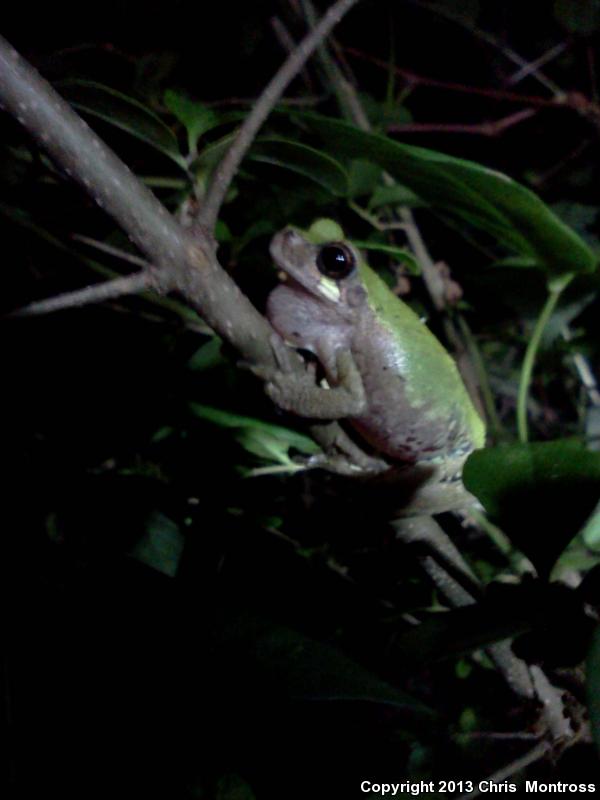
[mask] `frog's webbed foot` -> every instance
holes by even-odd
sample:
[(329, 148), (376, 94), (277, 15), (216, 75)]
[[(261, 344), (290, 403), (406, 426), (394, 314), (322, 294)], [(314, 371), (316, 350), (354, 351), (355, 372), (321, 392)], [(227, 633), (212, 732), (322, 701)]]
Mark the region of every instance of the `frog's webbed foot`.
[(347, 350), (339, 350), (335, 357), (337, 384), (329, 389), (317, 385), (315, 365), (308, 365), (304, 372), (299, 372), (293, 368), (290, 349), (281, 342), (280, 337), (273, 336), (271, 341), (277, 365), (274, 369), (262, 366), (253, 367), (253, 371), (266, 381), (265, 390), (269, 396), (280, 408), (303, 417), (317, 419), (335, 419), (360, 415), (366, 407), (366, 397), (361, 377), (352, 354)]

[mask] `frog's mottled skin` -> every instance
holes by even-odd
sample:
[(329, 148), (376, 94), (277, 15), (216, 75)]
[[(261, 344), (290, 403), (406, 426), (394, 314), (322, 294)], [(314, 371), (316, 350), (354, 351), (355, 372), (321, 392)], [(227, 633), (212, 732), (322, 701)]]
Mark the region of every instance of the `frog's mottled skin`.
[[(447, 461), (461, 463), (472, 450), (484, 445), (484, 425), (471, 401), (452, 358), (410, 307), (397, 298), (353, 248), (357, 266), (351, 274), (339, 280), (323, 277), (315, 262), (323, 242), (288, 227), (273, 238), (271, 252), (277, 266), (287, 274), (288, 280), (273, 291), (268, 300), (268, 316), (275, 329), (290, 344), (314, 353), (323, 366), (331, 387), (338, 385), (339, 352), (350, 353), (363, 383), (365, 399), (362, 407), (349, 416), (348, 420), (366, 442), (390, 460), (406, 464)], [(311, 408), (302, 413), (311, 417)]]

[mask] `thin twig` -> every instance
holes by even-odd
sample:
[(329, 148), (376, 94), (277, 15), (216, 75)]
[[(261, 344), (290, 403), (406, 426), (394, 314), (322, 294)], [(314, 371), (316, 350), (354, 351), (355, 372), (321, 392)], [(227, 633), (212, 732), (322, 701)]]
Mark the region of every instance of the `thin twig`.
[[(477, 27), (467, 18), (446, 5), (429, 2), (416, 2), (420, 7), (433, 12), (465, 28), (476, 37), (496, 48), (508, 60), (520, 67), (525, 67), (530, 63), (492, 34)], [(561, 95), (561, 89), (537, 68), (532, 74), (539, 83), (555, 95)]]
[[(290, 33), (280, 18), (274, 15), (270, 21), (274, 34), (284, 52), (289, 55), (294, 50), (296, 45)], [(315, 94), (314, 84), (308, 71), (305, 66), (299, 73), (303, 81), (306, 92), (311, 96)]]
[(150, 269), (152, 265), (148, 261), (128, 252), (87, 236), (79, 234), (73, 234), (71, 238), (75, 241), (80, 242), (100, 251), (145, 270)]
[(515, 85), (525, 78), (531, 75), (535, 76), (540, 73), (540, 68), (564, 52), (568, 47), (567, 42), (559, 42), (535, 60), (521, 66), (506, 82), (507, 85)]
[[(452, 607), (457, 608), (473, 605), (476, 601), (475, 592), (470, 587), (473, 582), (478, 586), (478, 581), (458, 550), (444, 531), (432, 517), (419, 517), (407, 519), (398, 519), (391, 523), (399, 540), (406, 544), (423, 544), (430, 553), (419, 557), (419, 563), (437, 589)], [(534, 689), (526, 665), (514, 656), (507, 642), (499, 642), (488, 646), (486, 650), (513, 691), (521, 698), (531, 699), (534, 695)], [(440, 556), (452, 566), (452, 574), (440, 560)]]
[(535, 95), (522, 95), (518, 93), (472, 86), (425, 77), (411, 71), (395, 66), (390, 67), (388, 62), (365, 53), (357, 48), (345, 47), (344, 51), (348, 54), (372, 64), (388, 72), (392, 69), (394, 73), (403, 78), (410, 86), (424, 86), (474, 95), (478, 95), (492, 99), (523, 104), (536, 107), (564, 107), (566, 100), (565, 96), (562, 92), (558, 97), (546, 98)]
[(400, 133), (453, 133), (479, 135), (494, 137), (501, 135), (508, 129), (533, 116), (538, 113), (537, 109), (525, 109), (495, 121), (490, 121), (474, 124), (417, 123), (400, 124), (396, 123), (390, 124), (386, 127), (387, 132)]
[(199, 223), (208, 230), (212, 231), (216, 222), (222, 204), (235, 174), (261, 126), (289, 84), (310, 56), (331, 30), (359, 0), (338, 0), (328, 10), (316, 27), (307, 34), (273, 77), (244, 121), (227, 153), (216, 169), (199, 216)]
[(31, 134), (61, 167), (65, 174), (78, 182), (92, 195), (99, 207), (106, 210), (126, 231), (131, 238), (144, 252), (152, 254), (152, 260), (168, 274), (176, 269), (186, 245), (177, 223), (157, 199), (92, 131), (89, 127), (34, 69), (24, 61), (4, 39), (0, 39), (0, 99), (4, 105)]
[[(161, 290), (177, 289), (196, 308), (209, 326), (234, 346), (248, 362), (277, 365), (272, 349), (273, 330), (217, 262), (213, 239), (205, 232), (184, 230), (158, 200), (93, 132), (55, 90), (0, 36), (0, 101), (19, 121), (61, 167), (64, 173), (78, 182), (117, 223), (156, 267), (155, 278)], [(302, 373), (302, 364), (298, 358), (297, 370)]]
[[(79, 183), (116, 222), (156, 268), (154, 275), (160, 291), (176, 289), (197, 309), (208, 326), (236, 349), (247, 363), (276, 369), (279, 365), (273, 350), (274, 331), (221, 266), (216, 257), (216, 245), (211, 235), (199, 225), (194, 230), (184, 229), (158, 200), (98, 137), (32, 66), (28, 64), (4, 38), (0, 36), (0, 105), (15, 117), (68, 176)], [(312, 385), (312, 380), (300, 357), (291, 351), (288, 365), (300, 381), (305, 380)], [(315, 440), (327, 442), (343, 432), (336, 422), (321, 426)], [(342, 8), (349, 8), (356, 0), (346, 0)], [(339, 14), (341, 3), (335, 6)]]
[(82, 289), (62, 294), (43, 300), (31, 303), (8, 314), (7, 317), (26, 317), (43, 315), (66, 309), (81, 307), (86, 305), (141, 292), (156, 286), (156, 279), (154, 274), (150, 272), (142, 272), (117, 278), (113, 280), (89, 286)]
[[(596, 378), (588, 360), (580, 351), (571, 352), (571, 357), (580, 380), (588, 396), (590, 404), (595, 407), (600, 407), (600, 391)], [(569, 324), (564, 324), (561, 328), (561, 334), (565, 342), (571, 342), (573, 337)]]

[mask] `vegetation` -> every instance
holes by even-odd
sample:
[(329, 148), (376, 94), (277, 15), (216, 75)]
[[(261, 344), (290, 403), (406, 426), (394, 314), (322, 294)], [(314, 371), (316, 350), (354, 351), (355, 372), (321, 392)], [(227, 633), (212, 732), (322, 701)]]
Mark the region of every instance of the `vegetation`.
[[(61, 6), (39, 12), (35, 34), (24, 10), (13, 9), (4, 33), (140, 180), (128, 174), (0, 47), (0, 140), (0, 226), (4, 249), (4, 437), (7, 469), (5, 559), (11, 625), (4, 674), (9, 750), (8, 788), (25, 796), (49, 787), (79, 797), (116, 789), (144, 796), (263, 800), (271, 797), (364, 796), (375, 784), (426, 781), (428, 796), (444, 795), (440, 781), (456, 780), (449, 793), (474, 797), (480, 781), (594, 783), (600, 734), (600, 643), (598, 621), (600, 395), (594, 376), (598, 361), (598, 45), (600, 12), (593, 0), (537, 4), (535, 29), (523, 4), (472, 2), (335, 3), (342, 19), (331, 34), (316, 27), (327, 11), (308, 2), (235, 4), (226, 0), (196, 23), (198, 9), (181, 0), (152, 14), (140, 2), (101, 10), (115, 22), (92, 29)], [(335, 218), (394, 290), (417, 310), (456, 358), (468, 388), (487, 421), (489, 446), (469, 457), (463, 479), (482, 507), (435, 517), (392, 519), (390, 503), (373, 484), (309, 467), (320, 446), (308, 422), (276, 409), (249, 367), (273, 364), (269, 326), (261, 315), (277, 278), (268, 254), (271, 236), (289, 223), (307, 227), (317, 218)]]

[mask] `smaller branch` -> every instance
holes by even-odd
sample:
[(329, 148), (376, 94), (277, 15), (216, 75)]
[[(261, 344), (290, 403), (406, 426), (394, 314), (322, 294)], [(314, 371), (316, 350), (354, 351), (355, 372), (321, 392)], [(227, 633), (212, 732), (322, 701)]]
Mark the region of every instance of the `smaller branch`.
[[(450, 7), (432, 2), (418, 2), (417, 5), (441, 16), (465, 28), (476, 37), (498, 49), (506, 59), (523, 68), (527, 67), (529, 62), (518, 54), (495, 36), (477, 27), (464, 16), (454, 11)], [(555, 95), (560, 95), (561, 91), (559, 87), (538, 69), (532, 73), (538, 82)]]
[(143, 272), (125, 276), (106, 282), (86, 287), (82, 289), (58, 295), (54, 297), (29, 304), (8, 314), (8, 318), (37, 316), (52, 313), (56, 311), (79, 307), (93, 303), (98, 303), (110, 299), (138, 293), (151, 288), (156, 288), (156, 278), (151, 272)]
[(359, 0), (337, 0), (328, 10), (315, 28), (311, 30), (290, 55), (265, 88), (245, 120), (231, 146), (215, 171), (201, 211), (198, 220), (201, 226), (212, 231), (232, 180), (259, 130), (287, 87), (317, 47), (344, 15)]
[[(272, 29), (284, 53), (288, 55), (292, 53), (296, 46), (296, 43), (286, 27), (279, 17), (273, 16), (270, 21)], [(305, 66), (300, 72), (305, 88), (309, 95), (314, 95), (315, 89), (313, 82)]]
[(580, 142), (564, 156), (553, 163), (551, 167), (544, 172), (535, 174), (531, 179), (531, 183), (539, 193), (548, 181), (555, 180), (565, 168), (578, 160), (592, 144), (592, 139), (588, 138)]
[[(544, 98), (539, 96), (523, 95), (513, 92), (477, 87), (425, 77), (399, 67), (392, 67), (394, 72), (412, 86), (427, 86), (440, 89), (487, 97), (491, 99), (520, 103), (536, 107), (563, 107), (566, 103), (566, 97), (563, 92), (552, 98)], [(390, 68), (389, 63), (351, 47), (345, 47), (345, 52), (357, 58), (364, 60), (389, 72)]]
[[(580, 380), (588, 396), (590, 404), (595, 407), (600, 407), (600, 391), (597, 381), (587, 358), (580, 352), (577, 351), (571, 354), (572, 359)], [(564, 324), (561, 329), (561, 334), (565, 342), (571, 342), (573, 337), (569, 324)]]
[[(600, 132), (600, 109), (596, 103), (579, 92), (564, 92), (557, 87), (554, 96), (550, 98), (526, 95), (501, 90), (487, 89), (427, 78), (397, 67), (392, 67), (395, 73), (404, 78), (410, 87), (427, 86), (441, 89), (486, 97), (497, 100), (520, 103), (539, 108), (546, 107), (563, 108), (576, 112)], [(387, 62), (371, 56), (353, 48), (346, 48), (346, 52), (364, 60), (389, 72), (390, 66)]]
[(507, 85), (514, 85), (530, 75), (536, 77), (542, 67), (561, 54), (566, 50), (568, 46), (566, 42), (560, 42), (535, 60), (525, 64), (518, 70), (506, 81)]
[[(464, 607), (476, 603), (476, 596), (478, 589), (478, 582), (463, 557), (447, 535), (433, 518), (425, 516), (394, 520), (392, 524), (398, 539), (406, 544), (421, 544), (431, 553), (418, 558), (420, 565), (438, 591), (444, 596), (450, 606), (456, 608)], [(534, 695), (534, 690), (526, 665), (513, 654), (507, 642), (496, 642), (485, 649), (509, 686), (521, 698), (531, 699)], [(467, 587), (473, 583), (476, 588)], [(450, 572), (445, 562), (452, 568)]]
[(140, 257), (92, 238), (84, 235), (77, 234), (73, 234), (71, 238), (75, 241), (80, 242), (121, 260), (145, 270), (150, 269), (152, 265), (146, 260)]
[(493, 137), (501, 135), (508, 129), (533, 116), (537, 113), (537, 109), (525, 109), (495, 121), (488, 121), (477, 124), (449, 124), (427, 123), (393, 124), (387, 125), (387, 132), (400, 133), (448, 133), (471, 134)]
[[(332, 39), (327, 45), (322, 42), (317, 49), (318, 59), (327, 79), (325, 83), (327, 87), (332, 87), (337, 99), (338, 105), (342, 114), (349, 119), (355, 121), (363, 116), (365, 125), (368, 121), (354, 93), (351, 82), (348, 77), (329, 53), (329, 47), (335, 50)], [(291, 6), (295, 9), (297, 14), (310, 29), (314, 29), (318, 21), (318, 15), (311, 0), (300, 0), (300, 5), (292, 1)], [(345, 60), (346, 73), (349, 73)], [(337, 50), (341, 52), (339, 46)]]

